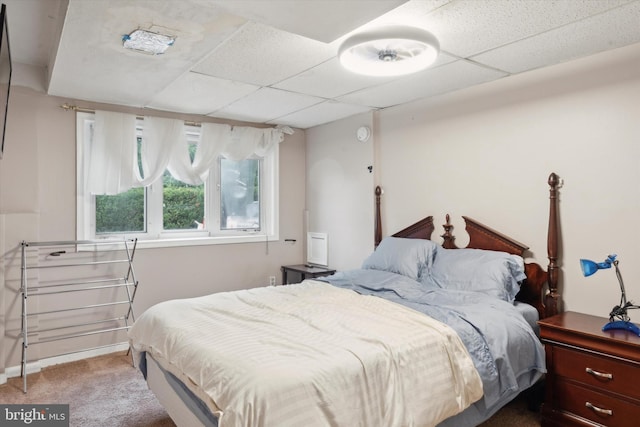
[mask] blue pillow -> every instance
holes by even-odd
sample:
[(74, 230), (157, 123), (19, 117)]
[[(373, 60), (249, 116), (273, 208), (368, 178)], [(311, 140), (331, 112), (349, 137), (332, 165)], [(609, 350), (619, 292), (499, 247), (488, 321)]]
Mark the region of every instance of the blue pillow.
[(436, 251), (437, 244), (429, 240), (391, 237), (386, 237), (381, 242), (376, 249), (363, 263), (362, 268), (386, 271), (403, 275), (415, 280), (419, 280), (433, 264), (434, 255)]
[(524, 271), (524, 261), (521, 257), (504, 252), (476, 249), (450, 249), (438, 248), (433, 265), (426, 281), (434, 283), (441, 288), (480, 292), (512, 303), (520, 289), (520, 282), (526, 278)]

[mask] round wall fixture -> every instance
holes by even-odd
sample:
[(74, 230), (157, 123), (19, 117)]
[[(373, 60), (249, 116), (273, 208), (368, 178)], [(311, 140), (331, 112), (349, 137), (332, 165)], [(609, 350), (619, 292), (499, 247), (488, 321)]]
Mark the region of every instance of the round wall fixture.
[(347, 69), (356, 73), (377, 76), (394, 76), (412, 73), (422, 70), (433, 64), (437, 58), (440, 48), (439, 43), (435, 36), (429, 32), (420, 28), (407, 26), (389, 25), (355, 34), (345, 40), (339, 48), (338, 55), (341, 64)]
[(357, 139), (361, 142), (365, 142), (369, 139), (371, 135), (371, 131), (369, 127), (365, 126), (362, 126), (357, 129), (356, 134)]

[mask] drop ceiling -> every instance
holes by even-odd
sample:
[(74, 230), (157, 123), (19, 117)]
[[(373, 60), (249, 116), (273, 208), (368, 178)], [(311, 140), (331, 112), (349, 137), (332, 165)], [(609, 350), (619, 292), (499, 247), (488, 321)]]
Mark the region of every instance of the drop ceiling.
[[(264, 124), (280, 124), (304, 129), (357, 114), (435, 96), (608, 50), (640, 42), (640, 0), (353, 0), (39, 0), (6, 0), (13, 62), (43, 69), (43, 86), (48, 94), (77, 100), (79, 106), (88, 101), (186, 113)], [(341, 42), (354, 32), (388, 23), (412, 25), (427, 29), (439, 39), (442, 52), (433, 67), (410, 76), (389, 78), (359, 76), (342, 69), (335, 57)], [(138, 28), (176, 36), (176, 42), (163, 55), (151, 56), (122, 48), (122, 37)]]

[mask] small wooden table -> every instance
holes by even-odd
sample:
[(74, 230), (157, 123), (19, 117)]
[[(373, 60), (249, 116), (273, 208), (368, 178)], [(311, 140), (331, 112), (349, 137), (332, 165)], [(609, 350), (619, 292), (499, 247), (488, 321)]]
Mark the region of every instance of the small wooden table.
[(596, 427), (607, 426), (626, 427), (637, 426), (640, 418), (640, 337), (626, 330), (602, 331), (602, 326), (607, 323), (608, 319), (575, 312), (566, 312), (539, 321), (541, 339), (545, 346), (547, 363), (546, 390), (545, 401), (542, 408), (542, 426), (547, 427)]
[(307, 264), (301, 264), (295, 265), (281, 266), (282, 276), (282, 284), (284, 285), (289, 284), (288, 279), (288, 273), (296, 273), (300, 275), (301, 279), (300, 281), (307, 279), (331, 275), (337, 271), (326, 267), (309, 265)]

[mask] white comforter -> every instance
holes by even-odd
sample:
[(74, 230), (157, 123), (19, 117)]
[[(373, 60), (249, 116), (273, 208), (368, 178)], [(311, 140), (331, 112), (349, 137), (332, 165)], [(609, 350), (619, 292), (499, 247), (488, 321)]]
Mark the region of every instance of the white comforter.
[(432, 426), (444, 419), (461, 411), (482, 396), (482, 383), (470, 357), (458, 336), (451, 328), (418, 312), (376, 297), (364, 296), (320, 282), (308, 280), (298, 285), (253, 289), (161, 303), (144, 312), (129, 331), (131, 342), (136, 351), (146, 351), (196, 393), (219, 418), (219, 427), (347, 426), (352, 427)]

